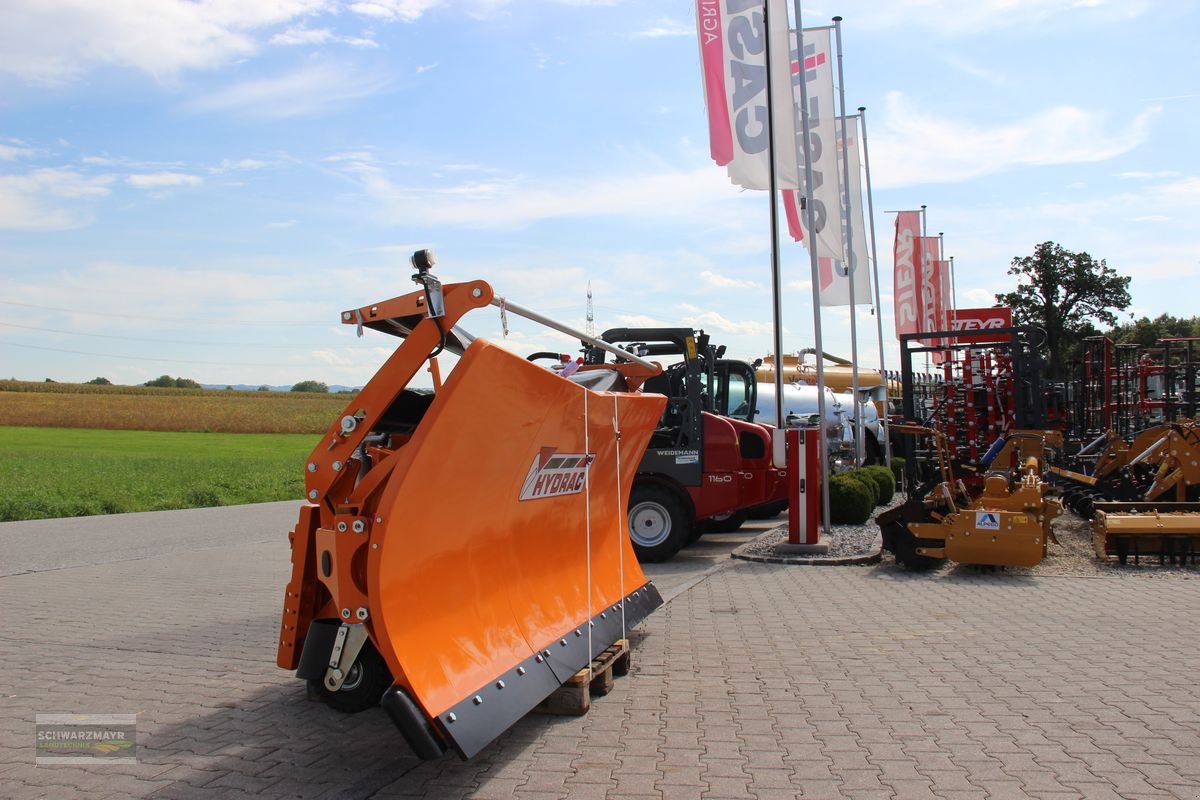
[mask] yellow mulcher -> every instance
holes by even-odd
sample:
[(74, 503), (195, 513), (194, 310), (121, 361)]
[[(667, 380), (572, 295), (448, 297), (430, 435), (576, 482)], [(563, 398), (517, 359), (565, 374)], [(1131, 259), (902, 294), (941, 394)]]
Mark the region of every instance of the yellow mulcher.
[(1055, 431), (1015, 431), (993, 446), (982, 467), (996, 467), (971, 482), (981, 488), (977, 493), (968, 490), (967, 484), (955, 474), (944, 433), (918, 425), (893, 425), (892, 430), (901, 434), (931, 436), (934, 440), (939, 462), (937, 476), (912, 490), (907, 502), (878, 516), (884, 548), (895, 554), (896, 561), (911, 569), (929, 569), (948, 559), (959, 563), (998, 566), (1037, 566), (1045, 556), (1053, 520), (1061, 514), (1061, 506), (1057, 499), (1046, 498), (1042, 478), (1047, 450), (1061, 446), (1061, 439)]

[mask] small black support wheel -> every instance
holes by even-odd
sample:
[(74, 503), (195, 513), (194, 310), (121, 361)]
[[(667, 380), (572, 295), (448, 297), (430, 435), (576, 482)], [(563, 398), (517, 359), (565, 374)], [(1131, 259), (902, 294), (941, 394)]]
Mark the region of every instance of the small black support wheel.
[(319, 696), (329, 707), (344, 713), (358, 713), (379, 705), (382, 695), (393, 683), (393, 678), (385, 661), (368, 639), (363, 646), (356, 661), (351, 666), (341, 688), (337, 691), (331, 691), (318, 679), (308, 679), (308, 689), (311, 695)]
[(917, 545), (915, 536), (902, 524), (895, 524), (891, 532), (891, 548), (897, 563), (912, 571), (927, 571), (938, 567), (941, 563), (941, 559), (923, 555), (916, 552)]
[(724, 533), (735, 532), (741, 528), (748, 518), (748, 512), (744, 509), (729, 514), (710, 518), (706, 522), (708, 532)]
[(863, 449), (864, 455), (863, 466), (881, 465), (885, 464), (885, 460), (883, 450), (872, 434), (867, 434), (864, 439), (864, 445)]
[(635, 483), (631, 492), (628, 510), (628, 521), (632, 545), (639, 561), (653, 563), (665, 561), (673, 557), (689, 539), (692, 521), (683, 501), (671, 490), (653, 483)]

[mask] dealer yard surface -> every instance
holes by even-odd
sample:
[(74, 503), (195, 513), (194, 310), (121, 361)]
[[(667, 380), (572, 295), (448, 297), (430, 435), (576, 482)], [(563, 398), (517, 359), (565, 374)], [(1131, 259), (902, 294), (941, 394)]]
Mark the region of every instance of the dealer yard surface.
[[(1200, 798), (1200, 654), (1193, 628), (1200, 615), (1200, 571), (1195, 568), (987, 573), (958, 567), (923, 576), (897, 570), (888, 558), (870, 566), (800, 567), (730, 561), (728, 551), (762, 533), (767, 523), (703, 541), (674, 562), (648, 568), (670, 601), (635, 634), (634, 671), (579, 719), (529, 715), (474, 760), (416, 761), (380, 710), (348, 718), (306, 700), (301, 684), (272, 664), (279, 606), (289, 564), (284, 532), (295, 521), (295, 502), (249, 507), (0, 524), (0, 599), (8, 611), (0, 626), (0, 796), (18, 798), (218, 797), (815, 798)], [(138, 764), (34, 767), (34, 715), (66, 712), (138, 715)]]

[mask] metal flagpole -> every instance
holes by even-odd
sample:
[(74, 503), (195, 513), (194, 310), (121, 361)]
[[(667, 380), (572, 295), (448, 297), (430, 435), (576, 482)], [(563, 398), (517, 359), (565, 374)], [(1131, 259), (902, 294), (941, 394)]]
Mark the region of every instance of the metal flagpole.
[(841, 140), (842, 158), (844, 226), (843, 248), (849, 286), (853, 415), (855, 446), (855, 467), (863, 463), (863, 415), (859, 409), (860, 391), (858, 367), (855, 286), (855, 274), (857, 267), (853, 246), (852, 229), (852, 218), (847, 133), (847, 124), (845, 98), (841, 28), (842, 16), (833, 16), (837, 52), (839, 103), (839, 117), (841, 121)]
[(878, 254), (876, 245), (875, 226), (865, 116), (865, 106), (858, 107), (861, 128), (862, 154), (865, 170), (866, 190), (870, 237), (871, 255), (873, 262), (874, 295), (880, 370), (883, 381), (883, 415), (885, 438), (884, 446), (886, 462), (891, 465), (892, 456), (890, 434), (888, 430), (889, 390), (885, 367), (880, 294)]
[[(939, 324), (942, 330), (947, 330), (949, 323), (949, 316), (948, 309), (944, 307), (941, 310), (941, 317)], [(947, 260), (944, 248), (944, 232), (939, 232), (939, 260)], [(942, 291), (939, 279), (939, 294)], [(944, 339), (938, 343), (948, 343)], [(935, 272), (938, 266), (935, 263)]]
[[(926, 255), (925, 248), (925, 239), (927, 236), (926, 204), (921, 204), (921, 262), (915, 266), (921, 277), (919, 284), (922, 288), (922, 293), (918, 298), (920, 313), (921, 325), (924, 325), (925, 318), (924, 291), (925, 282), (924, 263)], [(930, 356), (928, 350), (925, 354), (925, 368), (927, 376), (931, 371)]]
[(955, 310), (957, 309), (956, 292), (954, 257), (950, 257), (950, 290), (951, 308)]
[[(814, 323), (814, 345), (817, 352), (816, 367), (818, 390), (818, 409), (820, 437), (823, 446), (819, 447), (822, 507), (822, 529), (827, 536), (830, 532), (829, 463), (821, 318), (819, 262), (815, 238), (816, 234), (815, 210), (813, 199), (813, 173), (807, 80), (806, 75), (802, 17), (800, 0), (794, 0), (794, 8), (798, 51), (805, 172), (804, 198), (807, 215), (808, 239), (807, 245), (810, 255), (810, 261)], [(777, 372), (783, 366), (777, 363)]]
[[(769, 192), (771, 244), (771, 265), (772, 275), (774, 352), (775, 364), (776, 417), (775, 424), (778, 432), (785, 430), (783, 380), (783, 333), (781, 292), (782, 288), (780, 257), (778, 241), (777, 183), (775, 164), (775, 149), (773, 115), (772, 71), (770, 26), (778, 21), (769, 20), (768, 9), (772, 3), (766, 2), (763, 7), (764, 19), (764, 56), (766, 64), (766, 81), (767, 109), (766, 124), (768, 132)], [(787, 29), (786, 15), (781, 24)]]

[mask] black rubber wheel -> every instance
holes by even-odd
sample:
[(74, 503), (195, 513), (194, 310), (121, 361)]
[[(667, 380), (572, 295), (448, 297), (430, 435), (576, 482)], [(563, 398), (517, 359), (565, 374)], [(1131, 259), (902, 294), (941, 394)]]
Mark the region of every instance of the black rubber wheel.
[(773, 519), (788, 508), (788, 500), (781, 500), (753, 507), (747, 510), (747, 518), (753, 520), (758, 520)]
[(891, 539), (892, 551), (897, 563), (912, 571), (927, 571), (938, 567), (942, 560), (916, 553), (916, 539), (908, 529), (902, 525), (897, 524), (892, 528)]
[(883, 465), (885, 462), (883, 450), (879, 444), (872, 435), (868, 434), (865, 436), (863, 449), (864, 455), (864, 460), (862, 466)]
[(719, 517), (713, 517), (706, 520), (706, 532), (725, 533), (734, 532), (740, 529), (748, 518), (748, 512), (745, 510), (741, 510)]
[(688, 540), (693, 523), (683, 501), (675, 493), (664, 487), (653, 483), (637, 483), (632, 489), (629, 502), (628, 520), (632, 545), (639, 561), (650, 563), (666, 561), (675, 555)]
[(308, 684), (310, 692), (319, 696), (330, 707), (344, 713), (356, 713), (370, 709), (378, 705), (384, 692), (393, 685), (393, 678), (386, 663), (371, 642), (367, 641), (363, 646), (356, 661), (351, 667), (341, 688), (337, 691), (331, 691), (318, 679), (309, 679)]

